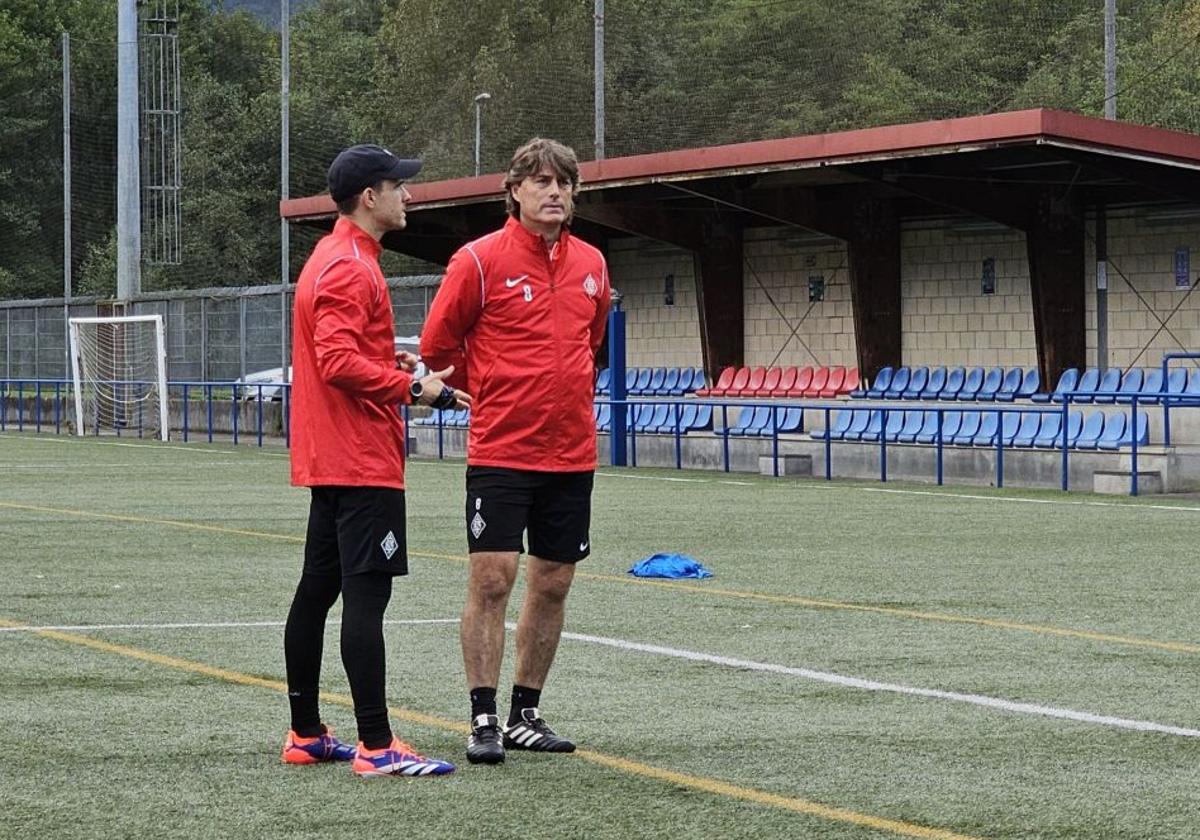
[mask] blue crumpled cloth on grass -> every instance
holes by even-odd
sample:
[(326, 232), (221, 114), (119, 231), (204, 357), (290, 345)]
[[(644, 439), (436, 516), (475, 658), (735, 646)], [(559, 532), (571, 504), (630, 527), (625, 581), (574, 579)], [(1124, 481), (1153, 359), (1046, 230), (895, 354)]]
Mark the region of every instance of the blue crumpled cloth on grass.
[(629, 574), (640, 577), (675, 578), (706, 578), (711, 577), (712, 573), (696, 560), (686, 555), (670, 553), (658, 553), (636, 562), (628, 571)]

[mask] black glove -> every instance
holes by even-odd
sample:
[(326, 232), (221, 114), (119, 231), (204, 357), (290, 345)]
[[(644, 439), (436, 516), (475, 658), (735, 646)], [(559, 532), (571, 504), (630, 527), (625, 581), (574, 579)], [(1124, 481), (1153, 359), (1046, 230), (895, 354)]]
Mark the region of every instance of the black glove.
[(457, 397), (454, 389), (448, 386), (443, 384), (442, 390), (437, 397), (431, 404), (432, 408), (440, 410), (452, 409), (456, 407), (457, 403)]

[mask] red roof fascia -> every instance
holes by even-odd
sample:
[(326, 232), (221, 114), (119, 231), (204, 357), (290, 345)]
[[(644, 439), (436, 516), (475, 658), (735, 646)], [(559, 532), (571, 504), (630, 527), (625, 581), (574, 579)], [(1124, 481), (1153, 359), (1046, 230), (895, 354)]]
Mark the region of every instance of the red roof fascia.
[[(637, 155), (581, 163), (580, 172), (584, 185), (594, 188), (610, 183), (653, 180), (793, 165), (818, 165), (875, 156), (985, 144), (1007, 143), (1042, 138), (1082, 142), (1118, 150), (1200, 163), (1200, 136), (1044, 109), (1020, 111), (830, 133)], [(412, 208), (454, 202), (499, 200), (503, 175), (495, 174), (408, 185), (413, 197)], [(330, 215), (336, 208), (327, 194), (280, 202), (281, 215), (294, 219)]]

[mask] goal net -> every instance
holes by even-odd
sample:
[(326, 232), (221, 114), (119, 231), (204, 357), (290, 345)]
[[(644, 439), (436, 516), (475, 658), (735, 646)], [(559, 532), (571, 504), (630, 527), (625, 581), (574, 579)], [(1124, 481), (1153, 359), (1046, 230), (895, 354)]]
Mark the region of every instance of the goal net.
[(76, 428), (76, 434), (125, 434), (168, 439), (165, 335), (163, 321), (160, 315), (72, 318), (69, 322)]

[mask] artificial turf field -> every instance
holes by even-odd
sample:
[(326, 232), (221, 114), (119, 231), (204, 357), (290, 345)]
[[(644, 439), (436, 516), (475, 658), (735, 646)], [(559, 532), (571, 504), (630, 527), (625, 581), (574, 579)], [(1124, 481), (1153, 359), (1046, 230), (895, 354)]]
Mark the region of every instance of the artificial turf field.
[[(396, 732), (426, 753), (460, 763), (449, 778), (359, 780), (345, 766), (285, 767), (278, 760), (288, 712), (283, 689), (282, 628), (299, 570), (308, 494), (288, 486), (285, 451), (196, 444), (170, 445), (0, 433), (0, 724), (0, 838), (316, 838), (407, 836), (422, 838), (878, 838), (1200, 838), (1200, 507), (1192, 500), (773, 479), (658, 470), (599, 470), (590, 558), (581, 565), (568, 605), (567, 628), (541, 706), (552, 726), (581, 745), (575, 756), (512, 753), (501, 767), (470, 766), (463, 756), (468, 707), (456, 632), (466, 576), (461, 463), (413, 460), (408, 469), (410, 576), (398, 580), (388, 615), (388, 688)], [(716, 574), (705, 581), (646, 581), (624, 574), (633, 562), (658, 550), (690, 553)], [(355, 729), (338, 657), (336, 606), (326, 640), (324, 718), (349, 740)], [(499, 693), (505, 710), (512, 665), (511, 635)]]

